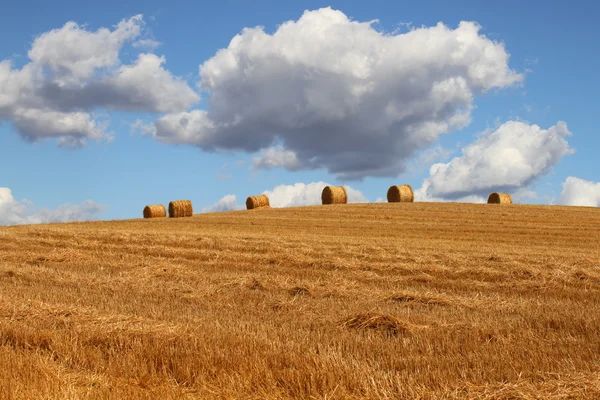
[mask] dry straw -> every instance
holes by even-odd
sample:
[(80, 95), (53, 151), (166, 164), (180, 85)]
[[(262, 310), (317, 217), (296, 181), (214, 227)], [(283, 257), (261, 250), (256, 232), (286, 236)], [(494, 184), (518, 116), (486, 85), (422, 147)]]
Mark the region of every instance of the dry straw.
[(342, 186), (326, 186), (322, 192), (322, 204), (347, 204), (347, 196), (346, 189)]
[(263, 194), (259, 196), (251, 196), (247, 198), (246, 202), (246, 206), (248, 210), (259, 208), (263, 208), (268, 207), (270, 206), (269, 199), (265, 194)]
[(164, 206), (165, 205), (160, 204), (158, 205), (149, 205), (144, 208), (143, 213), (144, 218), (159, 218), (166, 217), (166, 210)]
[(511, 198), (510, 194), (507, 194), (494, 192), (490, 194), (488, 200), (488, 204), (513, 204), (512, 198)]
[(414, 193), (412, 187), (409, 185), (403, 185), (401, 186), (392, 186), (388, 189), (387, 196), (387, 202), (414, 202)]
[(342, 326), (353, 329), (378, 331), (389, 336), (395, 336), (399, 334), (406, 334), (410, 332), (407, 325), (394, 316), (369, 312), (355, 315), (346, 319), (341, 322)]
[(176, 200), (178, 201), (173, 201), (169, 203), (169, 217), (173, 218), (184, 217), (190, 217), (193, 215), (193, 211), (192, 204), (190, 200)]

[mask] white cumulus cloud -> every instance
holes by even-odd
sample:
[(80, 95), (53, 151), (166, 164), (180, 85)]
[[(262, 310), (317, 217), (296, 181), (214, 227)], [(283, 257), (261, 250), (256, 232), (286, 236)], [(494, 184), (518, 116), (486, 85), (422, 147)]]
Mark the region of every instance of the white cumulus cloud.
[(529, 186), (536, 179), (545, 174), (565, 156), (573, 153), (566, 139), (571, 134), (565, 122), (558, 122), (555, 126), (545, 129), (521, 121), (508, 121), (494, 131), (482, 134), (476, 141), (463, 148), (462, 155), (453, 159), (447, 163), (437, 163), (430, 167), (430, 176), (426, 178), (421, 188), (417, 190), (415, 196), (417, 200), (432, 199), (458, 200), (480, 202), (486, 199), (490, 192), (518, 192)]
[(106, 28), (90, 31), (74, 22), (68, 22), (62, 27), (42, 34), (36, 37), (28, 53), (29, 62), (20, 68), (15, 68), (10, 60), (0, 60), (0, 121), (9, 121), (24, 138), (32, 142), (55, 137), (61, 145), (76, 146), (83, 144), (87, 140), (98, 140), (110, 138), (107, 121), (99, 121), (94, 110), (101, 109), (162, 113), (184, 111), (199, 100), (199, 95), (180, 78), (174, 76), (164, 68), (165, 58), (149, 53), (140, 54), (132, 64), (121, 65), (119, 54), (124, 45), (140, 38), (144, 20), (141, 14), (120, 22), (113, 30)]
[(562, 185), (563, 189), (560, 198), (559, 203), (564, 205), (600, 207), (600, 182), (593, 182), (570, 176), (566, 178)]
[[(495, 88), (504, 88), (519, 83), (523, 77), (508, 66), (509, 55), (502, 44), (488, 39), (475, 22), (461, 22), (455, 29), (440, 23), (435, 26), (413, 29), (408, 32), (388, 34), (375, 30), (372, 22), (353, 21), (340, 11), (324, 8), (306, 12), (296, 21), (285, 22), (271, 35), (261, 27), (246, 28), (232, 39), (227, 48), (222, 49), (200, 66), (201, 88), (208, 93), (206, 110), (194, 110), (166, 115), (155, 122), (154, 136), (166, 143), (194, 145), (206, 150), (222, 149), (255, 152), (264, 151), (255, 163), (261, 167), (280, 166), (293, 170), (304, 168), (326, 168), (341, 178), (358, 179), (368, 176), (397, 176), (405, 167), (406, 161), (417, 151), (428, 147), (441, 135), (469, 124), (475, 97)], [(274, 143), (280, 143), (286, 151), (282, 155), (271, 150)]]
[(218, 212), (229, 211), (243, 208), (237, 204), (237, 198), (235, 194), (230, 194), (225, 196), (220, 199), (214, 204), (210, 206), (203, 209), (202, 211), (203, 213)]
[(119, 51), (125, 43), (139, 36), (143, 19), (141, 15), (137, 15), (127, 20), (122, 20), (113, 31), (103, 27), (95, 32), (90, 32), (73, 21), (68, 22), (61, 28), (52, 30), (42, 34), (35, 39), (28, 53), (29, 58), (36, 64), (48, 67), (53, 75), (58, 77), (58, 83), (81, 82), (92, 77), (97, 69), (101, 68), (110, 67), (117, 64)]
[[(304, 183), (298, 183), (290, 185), (282, 184), (264, 192), (262, 192), (268, 196), (271, 207), (276, 208), (317, 205), (321, 205), (321, 194), (324, 187), (330, 184), (320, 181), (320, 182)], [(237, 198), (235, 194), (230, 194), (223, 197), (214, 204), (203, 209), (203, 212), (208, 212), (227, 211), (239, 209), (246, 209), (245, 204), (237, 205)], [(346, 185), (345, 186), (348, 198), (348, 203), (364, 203), (368, 201), (360, 191)]]
[(5, 187), (0, 187), (0, 225), (36, 224), (41, 223), (83, 221), (95, 219), (98, 213), (106, 210), (106, 207), (90, 200), (85, 201), (79, 204), (63, 204), (53, 210), (44, 208), (38, 209), (28, 200), (19, 201), (14, 198), (10, 189)]
[[(292, 207), (296, 206), (321, 205), (321, 196), (323, 188), (330, 184), (322, 182), (302, 183), (298, 183), (291, 185), (279, 185), (272, 189), (264, 192), (269, 198), (271, 207)], [(349, 203), (355, 203), (368, 202), (361, 192), (349, 186), (345, 186)]]

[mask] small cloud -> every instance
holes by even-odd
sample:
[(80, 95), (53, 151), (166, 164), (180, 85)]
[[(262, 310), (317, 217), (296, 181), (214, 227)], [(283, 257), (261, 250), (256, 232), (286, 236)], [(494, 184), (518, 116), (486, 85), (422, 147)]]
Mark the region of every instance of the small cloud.
[(162, 43), (158, 41), (151, 39), (141, 39), (134, 42), (133, 42), (132, 46), (135, 48), (140, 48), (149, 50), (153, 50), (160, 46)]
[(153, 124), (144, 124), (141, 120), (137, 119), (134, 123), (131, 124), (130, 128), (130, 132), (131, 134), (135, 134), (139, 133), (143, 136), (148, 135), (153, 135), (155, 131), (155, 128)]
[(79, 204), (63, 204), (52, 210), (44, 208), (38, 210), (31, 201), (26, 199), (19, 201), (14, 198), (10, 189), (5, 187), (0, 187), (0, 225), (8, 225), (31, 224), (58, 222), (84, 221), (96, 219), (97, 214), (106, 211), (107, 207), (90, 200), (85, 201)]
[(203, 209), (202, 212), (204, 213), (217, 212), (221, 212), (235, 210), (240, 209), (243, 207), (237, 204), (237, 198), (235, 194), (230, 194), (223, 197), (214, 204), (210, 206)]
[[(322, 182), (302, 183), (297, 183), (290, 185), (279, 185), (270, 190), (262, 192), (269, 197), (270, 206), (274, 208), (279, 208), (300, 206), (321, 205), (321, 195), (323, 188), (329, 184), (321, 181)], [(236, 195), (230, 194), (223, 197), (214, 204), (203, 209), (202, 212), (215, 212), (245, 209), (245, 205), (238, 205)], [(365, 203), (369, 201), (366, 198), (360, 191), (349, 186), (345, 186), (348, 198), (348, 203)]]

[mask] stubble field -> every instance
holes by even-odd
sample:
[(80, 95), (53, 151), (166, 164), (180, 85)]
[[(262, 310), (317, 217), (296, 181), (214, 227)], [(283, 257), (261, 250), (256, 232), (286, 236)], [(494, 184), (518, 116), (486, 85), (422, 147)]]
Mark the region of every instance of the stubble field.
[(257, 210), (197, 215), (191, 218), (60, 224), (0, 228), (0, 399), (143, 398), (259, 399), (540, 398), (600, 398), (600, 208), (417, 203), (386, 203)]

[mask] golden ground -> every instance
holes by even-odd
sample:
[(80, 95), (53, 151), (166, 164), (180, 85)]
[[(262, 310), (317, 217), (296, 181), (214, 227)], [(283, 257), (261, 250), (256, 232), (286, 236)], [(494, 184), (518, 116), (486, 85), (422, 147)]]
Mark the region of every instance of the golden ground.
[(600, 208), (416, 203), (386, 203), (257, 210), (198, 215), (188, 218), (43, 225), (0, 228), (0, 399), (122, 398), (283, 399), (512, 398), (600, 398)]

